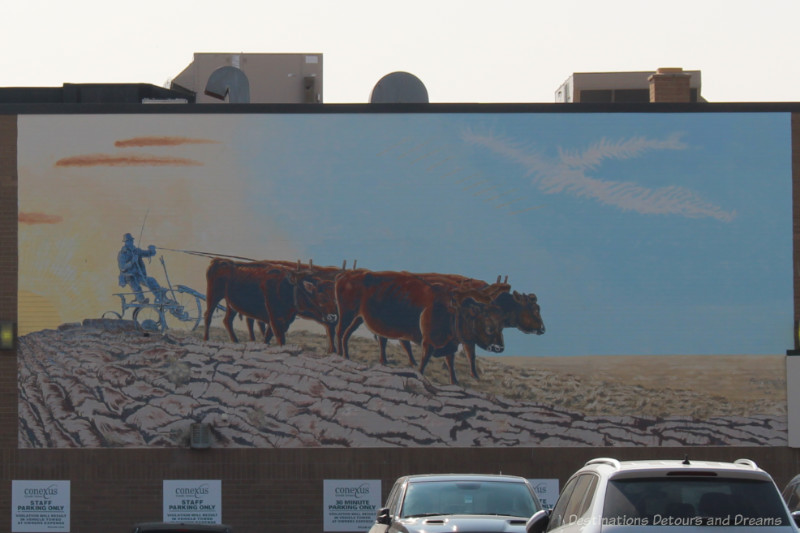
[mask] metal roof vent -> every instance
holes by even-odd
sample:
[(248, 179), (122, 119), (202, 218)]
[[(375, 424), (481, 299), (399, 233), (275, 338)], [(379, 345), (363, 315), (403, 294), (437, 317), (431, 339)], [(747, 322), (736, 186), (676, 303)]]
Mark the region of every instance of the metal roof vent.
[(210, 448), (210, 426), (206, 423), (192, 423), (190, 430), (190, 447), (193, 449), (205, 449)]
[(429, 103), (427, 90), (422, 82), (415, 76), (407, 72), (394, 72), (382, 77), (374, 87), (370, 96), (370, 103)]
[(250, 103), (250, 94), (249, 79), (243, 71), (235, 66), (225, 66), (217, 69), (210, 75), (205, 88), (205, 94), (223, 100), (228, 96), (229, 103)]

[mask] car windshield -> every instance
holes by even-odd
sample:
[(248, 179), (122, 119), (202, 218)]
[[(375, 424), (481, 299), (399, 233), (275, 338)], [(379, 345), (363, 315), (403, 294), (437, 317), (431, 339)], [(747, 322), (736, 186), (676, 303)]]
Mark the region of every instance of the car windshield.
[(666, 477), (642, 479), (623, 479), (610, 481), (607, 489), (602, 520), (617, 525), (660, 526), (671, 525), (750, 526), (780, 526), (789, 524), (789, 518), (778, 493), (772, 483), (768, 481), (725, 478), (693, 477), (682, 476), (673, 478)]
[(459, 514), (512, 516), (528, 518), (538, 510), (538, 505), (527, 485), (523, 483), (503, 481), (451, 481), (429, 481), (409, 483), (400, 516), (407, 517)]

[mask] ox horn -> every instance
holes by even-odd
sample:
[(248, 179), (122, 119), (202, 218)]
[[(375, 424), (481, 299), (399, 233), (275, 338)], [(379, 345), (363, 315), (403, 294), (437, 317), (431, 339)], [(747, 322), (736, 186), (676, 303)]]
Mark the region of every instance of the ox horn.
[(356, 268), (357, 263), (357, 259), (354, 259), (353, 264), (353, 270), (357, 269)]
[(496, 283), (500, 283), (501, 281), (501, 279), (502, 275), (498, 275)]
[(503, 283), (506, 284), (508, 283), (508, 275), (506, 275)]
[(347, 260), (345, 260), (347, 259), (343, 260), (342, 270), (346, 270), (346, 268)]

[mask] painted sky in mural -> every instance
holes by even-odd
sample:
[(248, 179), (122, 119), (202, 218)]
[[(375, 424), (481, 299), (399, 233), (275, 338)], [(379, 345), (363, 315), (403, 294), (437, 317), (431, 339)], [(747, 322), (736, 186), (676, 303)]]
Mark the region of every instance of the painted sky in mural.
[[(266, 114), (22, 116), (19, 122), (20, 268), (20, 329), (33, 308), (48, 327), (97, 315), (116, 306), (116, 254), (127, 231), (142, 245), (155, 244), (165, 257), (171, 281), (204, 290), (207, 259), (166, 249), (203, 251), (261, 259), (313, 260), (317, 264), (341, 265), (344, 260), (367, 269), (455, 273), (488, 280), (507, 275), (514, 290), (537, 293), (548, 333), (532, 337), (507, 328), (505, 355), (582, 355), (782, 353), (792, 346), (791, 191), (789, 114), (773, 113), (433, 113), (427, 114), (330, 113), (322, 114)], [(163, 283), (164, 270), (153, 260), (148, 271)]]

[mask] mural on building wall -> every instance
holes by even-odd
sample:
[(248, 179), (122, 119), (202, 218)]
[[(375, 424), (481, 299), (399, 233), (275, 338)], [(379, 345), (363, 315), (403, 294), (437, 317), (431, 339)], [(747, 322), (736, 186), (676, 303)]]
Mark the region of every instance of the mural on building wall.
[(218, 447), (389, 446), (722, 445), (786, 445), (786, 411), (782, 353), (792, 345), (791, 172), (789, 115), (785, 113), (375, 113), (46, 115), (18, 117), (19, 226), (19, 446), (26, 447), (186, 446), (199, 422)]

